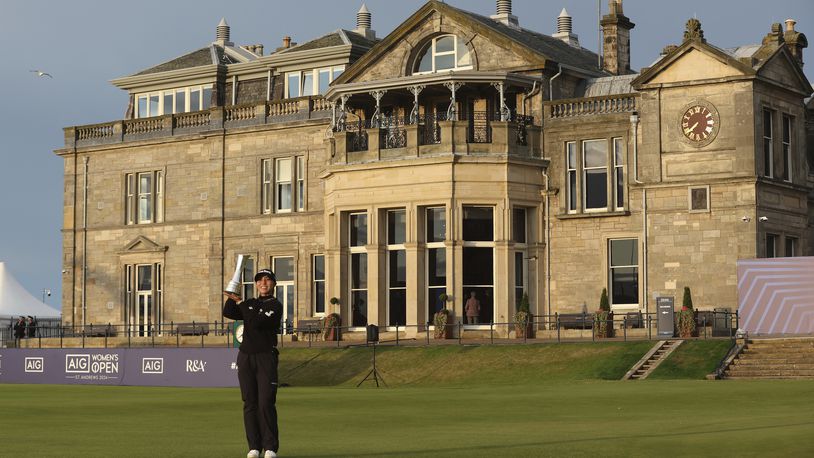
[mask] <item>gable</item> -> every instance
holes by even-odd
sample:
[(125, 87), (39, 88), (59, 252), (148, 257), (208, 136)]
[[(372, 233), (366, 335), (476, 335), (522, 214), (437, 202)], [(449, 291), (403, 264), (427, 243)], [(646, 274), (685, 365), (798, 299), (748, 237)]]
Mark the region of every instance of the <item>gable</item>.
[(735, 68), (723, 60), (694, 48), (690, 48), (688, 51), (673, 61), (659, 72), (656, 76), (649, 80), (648, 83), (662, 84), (673, 83), (678, 83), (695, 80), (702, 80), (741, 76), (745, 74), (739, 69)]
[(160, 245), (144, 236), (139, 236), (127, 244), (119, 254), (130, 254), (149, 253), (166, 252), (168, 247)]
[(794, 90), (802, 91), (806, 95), (810, 94), (812, 90), (811, 86), (792, 58), (787, 51), (782, 50), (770, 57), (761, 65), (758, 71), (758, 76)]

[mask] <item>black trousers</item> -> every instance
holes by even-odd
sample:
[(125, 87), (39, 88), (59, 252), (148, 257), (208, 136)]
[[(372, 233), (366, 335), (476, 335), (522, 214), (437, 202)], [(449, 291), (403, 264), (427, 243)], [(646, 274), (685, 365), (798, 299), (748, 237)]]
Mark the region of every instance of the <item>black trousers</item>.
[(278, 350), (274, 348), (270, 353), (249, 354), (239, 351), (237, 359), (239, 381), (243, 403), (244, 426), (250, 450), (270, 450), (276, 453), (279, 447), (279, 438), (276, 405), (276, 396), (278, 385)]

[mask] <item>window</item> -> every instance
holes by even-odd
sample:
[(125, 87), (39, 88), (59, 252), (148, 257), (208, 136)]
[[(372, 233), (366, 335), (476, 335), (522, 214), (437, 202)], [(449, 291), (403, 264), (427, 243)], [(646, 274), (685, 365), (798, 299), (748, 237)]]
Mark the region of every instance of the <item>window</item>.
[(567, 184), (568, 188), (567, 201), (567, 208), (569, 213), (574, 213), (577, 209), (577, 165), (576, 142), (566, 142), (567, 168)]
[(344, 65), (341, 66), (327, 67), (294, 72), (290, 72), (286, 74), (286, 87), (285, 92), (287, 98), (295, 98), (303, 96), (323, 95), (327, 92), (330, 84), (344, 72)]
[(444, 243), (446, 231), (445, 208), (441, 207), (432, 207), (425, 210), (426, 241), (426, 267), (427, 295), (426, 299), (427, 309), (427, 321), (431, 321), (435, 313), (444, 308), (446, 304), (440, 298), (441, 294), (446, 294), (447, 287), (446, 276), (446, 248)]
[(710, 208), (709, 203), (709, 186), (703, 186), (701, 187), (692, 187), (688, 188), (689, 211), (692, 212), (709, 212)]
[(527, 222), (527, 209), (515, 207), (512, 212), (512, 239), (515, 243), (516, 250), (514, 254), (514, 272), (515, 304), (518, 308), (523, 295), (526, 289), (526, 282), (527, 276), (526, 261), (528, 260), (527, 245), (527, 237), (528, 233)]
[(791, 118), (787, 115), (783, 115), (782, 120), (782, 138), (783, 160), (783, 179), (788, 182), (792, 182), (792, 123)]
[(465, 299), (470, 298), (473, 293), (480, 304), (480, 313), (473, 322), (468, 316), (467, 324), (489, 324), (494, 318), (493, 308), (494, 300), (494, 213), (493, 207), (471, 206), (463, 206), (463, 294)]
[(164, 207), (164, 184), (163, 171), (131, 173), (125, 175), (125, 225), (158, 223), (163, 221)]
[(773, 112), (769, 110), (763, 109), (763, 138), (764, 172), (764, 176), (772, 178), (774, 176), (773, 141), (772, 133), (773, 117)]
[(273, 269), (276, 279), (275, 296), (283, 307), (283, 316), (281, 333), (289, 334), (293, 332), (293, 320), (295, 316), (295, 294), (294, 271), (294, 264), (293, 257), (274, 257), (272, 261)]
[(125, 278), (125, 307), (124, 314), (125, 326), (129, 334), (135, 336), (149, 336), (162, 333), (161, 327), (163, 323), (163, 269), (160, 263), (152, 264), (129, 264), (124, 266)]
[(266, 159), (261, 161), (261, 211), (265, 214), (272, 214), (272, 202), (274, 202), (273, 211), (277, 213), (287, 213), (293, 211), (304, 211), (306, 202), (305, 191), (305, 166), (304, 155), (295, 157), (279, 158), (274, 160)]
[(624, 176), (625, 150), (622, 138), (613, 138), (614, 166), (614, 184), (615, 206), (616, 211), (624, 209), (625, 185)]
[(324, 255), (319, 254), (313, 256), (312, 272), (313, 286), (312, 290), (314, 315), (325, 315), (325, 259)]
[(241, 274), (242, 299), (247, 299), (254, 298), (254, 291), (255, 259), (250, 255), (244, 255), (244, 265)]
[(767, 233), (766, 236), (766, 258), (773, 258), (778, 257), (778, 253), (777, 248), (779, 236), (775, 234), (771, 234)]
[(577, 142), (571, 141), (565, 143), (566, 185), (567, 189), (565, 206), (567, 213), (614, 211), (623, 211), (625, 207), (625, 167), (626, 149), (623, 137), (615, 137), (610, 139), (594, 139), (581, 141), (581, 154), (577, 154)]
[(599, 210), (607, 210), (608, 204), (607, 184), (608, 170), (607, 140), (591, 140), (583, 142), (583, 207), (586, 211)]
[(616, 306), (623, 305), (638, 305), (639, 301), (638, 282), (638, 272), (637, 239), (619, 239), (615, 240), (609, 240), (609, 253), (610, 259), (609, 266), (610, 294), (611, 304)]
[(305, 165), (303, 156), (298, 156), (300, 157), (296, 157), (296, 172), (297, 186), (296, 190), (297, 206), (298, 211), (305, 211)]
[(349, 214), (350, 287), (351, 297), (350, 324), (355, 327), (367, 326), (367, 255), (365, 247), (367, 243), (367, 214), (363, 213)]
[(469, 49), (466, 43), (460, 38), (453, 35), (445, 35), (433, 39), (428, 43), (419, 55), (414, 68), (414, 74), (430, 73), (448, 70), (456, 70), (473, 69), (472, 61)]
[(524, 261), (526, 260), (525, 253), (517, 251), (514, 258), (515, 276), (515, 311), (518, 311), (521, 303), (523, 294), (525, 291), (525, 282), (527, 274)]
[(212, 84), (207, 85), (203, 85), (179, 88), (136, 95), (137, 105), (136, 118), (144, 118), (163, 115), (191, 112), (203, 110), (210, 108), (212, 95)]
[(391, 210), (387, 212), (387, 277), (388, 299), (388, 326), (404, 326), (406, 322), (406, 254), (405, 246), (406, 236), (406, 210), (400, 210)]
[(527, 212), (526, 208), (514, 208), (512, 213), (513, 217), (512, 223), (513, 241), (519, 244), (525, 244), (527, 236), (527, 228), (526, 224)]
[(292, 158), (277, 159), (275, 169), (276, 193), (276, 211), (279, 213), (291, 211), (292, 197)]
[(792, 257), (797, 256), (797, 247), (798, 243), (797, 238), (793, 237), (785, 236), (785, 257)]

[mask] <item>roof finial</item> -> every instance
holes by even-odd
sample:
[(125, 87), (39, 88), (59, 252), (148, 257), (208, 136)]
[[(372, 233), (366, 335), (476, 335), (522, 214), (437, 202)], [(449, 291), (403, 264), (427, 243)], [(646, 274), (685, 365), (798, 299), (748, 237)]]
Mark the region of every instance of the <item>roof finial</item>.
[(557, 33), (572, 33), (572, 17), (568, 13), (564, 7), (557, 19)]
[(372, 24), (372, 15), (367, 8), (365, 4), (363, 4), (360, 9), (357, 13), (357, 27), (354, 31), (358, 34), (363, 36), (374, 41), (375, 37), (375, 31), (371, 30)]
[(512, 4), (511, 0), (496, 0), (496, 10), (498, 15), (506, 14), (507, 15), (512, 15)]
[(491, 16), (492, 19), (514, 28), (519, 29), (519, 23), (517, 17), (512, 14), (512, 0), (496, 0), (496, 15)]
[(222, 18), (216, 29), (216, 41), (223, 45), (231, 44), (230, 41), (230, 28), (225, 19), (226, 18)]
[(705, 43), (704, 33), (701, 27), (701, 22), (696, 18), (692, 18), (687, 21), (686, 26), (686, 30), (684, 33), (684, 40), (690, 40), (694, 39)]

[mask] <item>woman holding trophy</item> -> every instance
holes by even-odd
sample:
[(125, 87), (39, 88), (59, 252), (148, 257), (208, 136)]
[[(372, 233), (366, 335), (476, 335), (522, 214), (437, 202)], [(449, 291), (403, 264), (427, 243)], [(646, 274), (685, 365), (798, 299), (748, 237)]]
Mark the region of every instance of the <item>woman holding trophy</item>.
[[(223, 316), (235, 320), (243, 320), (243, 339), (240, 345), (237, 359), (238, 377), (243, 403), (244, 425), (249, 447), (247, 458), (260, 458), (260, 450), (265, 450), (264, 458), (275, 458), (279, 447), (276, 402), (278, 383), (277, 369), (279, 352), (276, 347), (283, 311), (281, 303), (272, 295), (277, 282), (272, 270), (262, 269), (255, 275), (254, 280), (258, 297), (241, 301), (238, 288), (233, 287), (234, 279), (224, 292), (227, 298), (223, 308)], [(242, 270), (241, 259), (238, 259), (237, 276)]]

